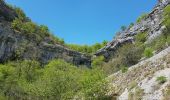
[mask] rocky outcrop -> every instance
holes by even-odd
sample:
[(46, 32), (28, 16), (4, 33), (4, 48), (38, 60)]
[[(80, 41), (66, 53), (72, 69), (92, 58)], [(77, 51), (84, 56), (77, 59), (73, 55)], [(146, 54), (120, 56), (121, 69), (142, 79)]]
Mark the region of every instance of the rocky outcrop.
[(126, 43), (127, 40), (131, 42), (133, 41), (133, 37), (137, 34), (142, 33), (140, 32), (145, 32), (147, 29), (148, 37), (147, 42), (149, 42), (153, 40), (153, 39), (161, 34), (165, 27), (165, 26), (162, 25), (163, 18), (162, 14), (163, 16), (163, 10), (169, 3), (170, 5), (170, 0), (159, 0), (157, 5), (156, 6), (153, 11), (152, 11), (143, 19), (138, 23), (136, 23), (131, 27), (130, 27), (124, 31), (120, 32), (120, 35), (118, 36), (110, 42), (104, 47), (101, 49), (97, 51), (95, 55), (97, 56), (104, 55), (106, 59), (107, 58), (108, 58), (115, 53), (115, 49), (116, 51), (118, 47), (123, 44)]
[(86, 55), (69, 49), (64, 46), (55, 43), (51, 43), (52, 39), (49, 37), (45, 37), (43, 40), (38, 42), (36, 38), (32, 35), (29, 35), (25, 33), (22, 33), (11, 28), (11, 21), (17, 17), (14, 11), (7, 6), (5, 4), (2, 0), (0, 0), (0, 63), (3, 63), (9, 60), (15, 60), (19, 59), (23, 60), (25, 59), (38, 60), (41, 64), (45, 64), (49, 62), (50, 60), (55, 59), (62, 59), (66, 61), (67, 62), (77, 65), (85, 65), (90, 66), (91, 64), (91, 57)]
[[(110, 82), (115, 88), (116, 89), (112, 91), (113, 93), (119, 95), (117, 96), (118, 100), (126, 100), (130, 99), (130, 94), (134, 93), (137, 91), (134, 89), (140, 89), (141, 95), (137, 95), (135, 96), (140, 96), (140, 100), (161, 100), (164, 98), (163, 91), (166, 90), (166, 86), (170, 85), (170, 47), (168, 47), (168, 48), (164, 50), (152, 57), (143, 61), (142, 61), (135, 65), (129, 68), (127, 72), (125, 73), (123, 73), (120, 71), (109, 76), (108, 79)], [(157, 81), (158, 76), (159, 77), (162, 76), (166, 77), (167, 81), (165, 83), (161, 84)], [(139, 94), (139, 91), (136, 93)], [(166, 99), (164, 100), (168, 100), (170, 99)]]
[(135, 40), (134, 39), (133, 37), (128, 37), (126, 38), (122, 38), (124, 39), (119, 38), (121, 39), (116, 39), (107, 44), (104, 48), (101, 48), (101, 49), (97, 51), (95, 55), (99, 56), (102, 55), (107, 59), (105, 60), (110, 59), (111, 55), (114, 55), (115, 51), (122, 45), (127, 43), (131, 43)]
[(56, 44), (49, 44), (48, 42), (44, 41), (37, 43), (34, 39), (30, 37), (30, 38), (26, 36), (19, 32), (13, 31), (10, 27), (10, 23), (5, 21), (0, 21), (0, 61), (1, 63), (5, 62), (9, 60), (24, 59), (34, 59), (39, 60), (42, 64), (46, 64), (49, 60), (56, 59), (63, 59), (68, 62), (77, 65), (85, 65), (90, 66), (91, 61), (90, 60), (90, 56), (86, 56), (86, 55), (69, 49), (63, 46)]

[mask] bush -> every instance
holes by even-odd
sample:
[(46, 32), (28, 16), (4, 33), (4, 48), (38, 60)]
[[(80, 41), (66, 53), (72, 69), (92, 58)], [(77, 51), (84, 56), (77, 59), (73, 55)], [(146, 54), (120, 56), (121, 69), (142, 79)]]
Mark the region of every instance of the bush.
[(169, 43), (170, 34), (162, 33), (164, 34), (162, 34), (153, 40), (148, 44), (147, 43), (147, 47), (151, 48), (156, 51), (158, 52), (164, 49), (168, 46), (170, 42)]
[(134, 25), (134, 23), (130, 23), (129, 28), (133, 27)]
[(100, 66), (102, 65), (105, 59), (103, 56), (98, 56), (100, 57), (95, 57), (97, 58), (93, 59), (92, 65), (93, 67)]
[(153, 50), (150, 48), (145, 48), (144, 52), (144, 56), (148, 58), (152, 57), (153, 55)]
[(92, 54), (96, 52), (98, 50), (105, 46), (108, 42), (105, 40), (101, 43), (97, 43), (93, 45), (90, 46), (86, 45), (81, 45), (71, 44), (67, 44), (65, 45), (71, 49), (84, 53), (88, 54)]
[(12, 28), (23, 33), (30, 34), (35, 33), (37, 28), (37, 25), (31, 22), (23, 22), (19, 19), (14, 19), (16, 20), (13, 20), (12, 24)]
[(140, 23), (141, 21), (142, 20), (148, 16), (148, 14), (144, 14), (146, 13), (142, 14), (137, 20), (137, 23)]
[(105, 75), (102, 70), (97, 69), (99, 68), (87, 69), (88, 68), (84, 69), (83, 70), (63, 61), (64, 60), (54, 60), (42, 68), (40, 66), (36, 61), (30, 61), (24, 60), (26, 61), (11, 62), (9, 63), (4, 65), (0, 65), (0, 83), (1, 81), (0, 88), (0, 98), (6, 98), (6, 97), (11, 100), (19, 99), (20, 100), (24, 100), (31, 99), (35, 100), (39, 99), (48, 100), (54, 99), (63, 100), (72, 99), (76, 97), (80, 98), (93, 99), (93, 100), (104, 99), (108, 98), (107, 94), (109, 90), (108, 83), (105, 79)]
[(13, 8), (17, 14), (18, 15), (18, 19), (22, 20), (20, 21), (25, 21), (26, 20), (26, 16), (22, 9), (21, 9), (17, 7), (13, 7)]
[(135, 37), (136, 42), (139, 42), (144, 43), (146, 41), (147, 37), (147, 32), (142, 32), (144, 33), (138, 33)]
[(166, 27), (168, 32), (170, 31), (170, 5), (169, 5), (165, 7), (164, 9), (164, 13), (163, 16), (164, 14), (164, 19), (163, 23)]
[(160, 84), (164, 84), (167, 80), (165, 76), (159, 76), (161, 77), (157, 77), (156, 81)]
[(136, 64), (141, 58), (142, 57), (143, 47), (142, 46), (138, 46), (134, 44), (125, 44), (125, 45), (118, 49), (116, 55), (117, 53), (117, 57), (122, 61), (118, 61), (122, 64), (119, 65), (130, 66)]
[(124, 31), (128, 28), (126, 26), (121, 26), (121, 31)]
[(120, 70), (124, 73), (125, 72), (127, 71), (128, 67), (129, 67), (139, 62), (140, 59), (142, 58), (144, 50), (144, 46), (142, 42), (142, 44), (132, 44), (128, 43), (130, 44), (124, 44), (122, 47), (121, 45), (117, 51), (116, 49), (116, 51), (112, 57), (111, 57), (112, 59), (102, 65), (103, 66), (102, 68), (106, 74), (111, 74)]
[(128, 67), (124, 66), (122, 66), (121, 69), (122, 73), (124, 73), (128, 71)]

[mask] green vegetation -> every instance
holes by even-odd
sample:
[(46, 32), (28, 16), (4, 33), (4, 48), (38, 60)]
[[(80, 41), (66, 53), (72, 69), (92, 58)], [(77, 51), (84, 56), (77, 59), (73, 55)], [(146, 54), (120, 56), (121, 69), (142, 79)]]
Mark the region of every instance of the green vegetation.
[[(109, 89), (107, 81), (105, 80), (106, 74), (110, 74), (119, 70), (123, 73), (127, 73), (129, 67), (139, 62), (140, 59), (144, 56), (148, 58), (153, 56), (153, 51), (159, 51), (163, 49), (170, 44), (170, 6), (167, 6), (164, 10), (164, 14), (165, 18), (162, 24), (166, 25), (166, 29), (162, 35), (155, 39), (151, 43), (145, 44), (147, 37), (147, 31), (140, 33), (135, 36), (135, 44), (129, 43), (120, 46), (113, 55), (113, 59), (106, 63), (105, 57), (101, 56), (94, 58), (92, 64), (92, 68), (88, 69), (80, 66), (79, 68), (63, 61), (64, 60), (53, 60), (46, 64), (43, 69), (37, 61), (23, 61), (9, 62), (0, 66), (0, 99), (38, 99), (51, 100), (55, 99), (62, 100), (67, 100), (75, 98), (80, 99), (84, 98), (86, 100), (105, 100), (109, 98), (106, 94), (108, 93)], [(32, 22), (26, 16), (20, 8), (14, 8), (17, 14), (18, 14), (18, 18), (14, 20), (11, 25), (14, 30), (21, 34), (25, 36), (38, 42), (42, 42), (45, 38), (49, 38), (52, 40), (48, 43), (51, 44), (58, 43), (65, 46), (71, 49), (84, 53), (92, 54), (107, 44), (107, 41), (103, 41), (101, 44), (97, 43), (91, 46), (85, 45), (66, 44), (63, 39), (61, 39), (51, 34), (47, 26), (42, 25), (38, 25)], [(143, 90), (137, 87), (137, 83), (133, 80), (129, 85), (129, 90), (135, 89), (135, 93), (130, 92), (129, 97), (138, 100), (143, 94)], [(161, 76), (157, 78), (158, 83), (161, 84), (165, 83), (167, 80), (165, 76)], [(19, 57), (22, 52), (24, 52), (24, 47), (15, 52), (17, 52), (15, 56)], [(145, 14), (138, 18), (137, 22), (140, 23), (142, 19), (146, 18), (147, 14)], [(126, 26), (122, 26), (120, 30), (124, 31), (126, 30)], [(131, 23), (129, 27), (131, 27), (135, 24)]]
[(136, 42), (139, 43), (144, 43), (147, 39), (147, 30), (146, 32), (140, 33), (138, 33), (135, 37)]
[(28, 19), (22, 9), (21, 9), (17, 7), (13, 7), (13, 8), (17, 14), (18, 15), (18, 19), (21, 19), (19, 20), (24, 21)]
[(163, 92), (164, 99), (162, 100), (169, 100), (170, 98), (170, 86), (169, 84)]
[(166, 26), (166, 28), (163, 33), (164, 34), (162, 34), (156, 38), (150, 43), (146, 45), (147, 47), (151, 48), (156, 51), (158, 52), (164, 49), (168, 46), (170, 45), (170, 33), (169, 35), (170, 29), (170, 6), (167, 6), (164, 10), (164, 15), (163, 13), (164, 17), (164, 20), (162, 24)]
[(136, 64), (141, 58), (143, 50), (143, 48), (134, 44), (126, 44), (124, 45), (120, 48), (118, 49), (116, 54), (117, 56), (116, 60), (117, 59), (118, 59), (122, 60), (117, 62), (121, 62), (117, 65), (128, 66), (130, 66)]
[(133, 89), (137, 86), (137, 82), (135, 81), (133, 81), (129, 84), (128, 88), (129, 86), (128, 90), (132, 90)]
[(69, 44), (65, 44), (65, 41), (64, 40), (59, 38), (55, 36), (50, 33), (48, 27), (43, 25), (38, 25), (34, 23), (29, 20), (30, 21), (26, 21), (25, 18), (26, 18), (24, 13), (20, 9), (16, 8), (16, 10), (19, 16), (17, 19), (13, 20), (12, 24), (11, 25), (14, 30), (19, 32), (23, 34), (29, 38), (34, 39), (34, 41), (40, 42), (46, 38), (47, 38), (47, 37), (51, 39), (51, 42), (49, 43), (56, 43), (67, 46), (69, 48), (80, 52), (87, 53), (91, 54), (94, 53), (101, 48), (107, 44), (107, 41), (103, 41), (100, 45), (100, 43), (97, 43), (91, 46), (85, 45), (81, 45)]
[(81, 45), (71, 44), (67, 44), (65, 45), (71, 49), (84, 53), (89, 53), (90, 54), (94, 53), (98, 50), (105, 46), (108, 42), (105, 40), (100, 44), (101, 43), (97, 43), (95, 44), (90, 46), (86, 45)]
[(125, 26), (121, 26), (121, 30), (124, 31), (128, 28)]
[(104, 62), (102, 69), (106, 72), (104, 73), (110, 74), (120, 70), (124, 73), (129, 69), (127, 68), (139, 62), (140, 59), (142, 58), (144, 50), (145, 47), (143, 45), (135, 44), (128, 43), (123, 45), (117, 50), (116, 51), (112, 57), (112, 60), (108, 61), (109, 62)]
[[(129, 43), (120, 46), (118, 50), (115, 51), (117, 52), (113, 55), (112, 60), (111, 60), (103, 65), (105, 70), (107, 73), (111, 73), (115, 72), (119, 70), (125, 69), (127, 69), (121, 66), (126, 66), (128, 67), (135, 64), (139, 62), (139, 61), (142, 57), (146, 57), (148, 58), (153, 56), (153, 52), (157, 53), (161, 51), (170, 45), (170, 33), (169, 35), (170, 29), (170, 6), (167, 6), (164, 10), (164, 20), (162, 24), (166, 26), (166, 28), (161, 35), (151, 41), (147, 41), (146, 43), (148, 31), (147, 30), (144, 32), (139, 33), (134, 37), (135, 39), (135, 43), (133, 44), (127, 44)], [(142, 16), (138, 18), (137, 22), (139, 23), (140, 21), (146, 17), (147, 17), (147, 14), (143, 14)], [(133, 24), (133, 22), (129, 27), (131, 26), (132, 28)]]
[(133, 27), (134, 25), (134, 23), (130, 23), (129, 28)]
[(142, 100), (142, 96), (144, 95), (144, 90), (139, 87), (136, 87), (134, 92), (130, 92), (128, 96), (128, 100)]
[(14, 30), (23, 34), (28, 38), (33, 39), (35, 41), (40, 42), (44, 40), (46, 38), (50, 38), (51, 40), (52, 41), (48, 43), (52, 44), (56, 43), (69, 47), (71, 49), (75, 50), (80, 52), (87, 53), (91, 54), (94, 53), (101, 48), (107, 44), (107, 41), (103, 41), (100, 45), (100, 43), (97, 43), (91, 46), (85, 45), (83, 45), (67, 44), (66, 45), (64, 40), (57, 37), (51, 34), (47, 26), (43, 25), (37, 25), (37, 24), (32, 22), (29, 18), (27, 18), (23, 11), (19, 8), (11, 6), (8, 6), (13, 9), (14, 9), (18, 16), (15, 20), (14, 19), (11, 25)]
[(94, 69), (83, 69), (83, 70), (65, 62), (61, 60), (54, 60), (42, 68), (41, 68), (38, 62), (34, 61), (26, 61), (10, 62), (6, 64), (2, 65), (0, 65), (0, 83), (1, 81), (0, 88), (0, 98), (11, 99), (9, 100), (20, 99), (24, 99), (24, 100), (28, 99), (41, 100), (41, 99), (46, 100), (52, 100), (56, 99), (61, 100), (66, 100), (75, 98), (83, 98), (96, 100), (100, 99), (104, 99), (109, 98), (105, 95), (109, 90), (107, 86), (108, 86), (107, 81), (104, 80), (105, 76), (101, 70), (93, 68)]
[(128, 67), (122, 66), (121, 69), (122, 73), (124, 73), (128, 71)]
[(168, 79), (164, 76), (159, 76), (161, 77), (157, 77), (156, 81), (160, 84), (164, 84), (167, 80)]
[(167, 30), (165, 31), (170, 32), (170, 5), (168, 5), (164, 10), (164, 19), (163, 23), (166, 27)]
[(145, 18), (149, 15), (148, 14), (144, 14), (146, 13), (142, 14), (137, 20), (137, 23), (139, 23)]
[(92, 66), (102, 66), (104, 62), (105, 58), (102, 56), (98, 56), (100, 57), (95, 57), (97, 58), (93, 59)]
[(153, 50), (150, 48), (145, 48), (144, 52), (144, 56), (148, 58), (152, 57), (153, 55)]

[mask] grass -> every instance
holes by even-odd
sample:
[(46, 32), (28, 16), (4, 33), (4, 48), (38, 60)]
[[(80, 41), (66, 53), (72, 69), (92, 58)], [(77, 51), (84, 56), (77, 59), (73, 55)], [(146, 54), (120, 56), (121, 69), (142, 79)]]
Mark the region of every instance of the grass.
[(142, 96), (144, 95), (144, 90), (139, 87), (136, 87), (134, 92), (131, 91), (130, 93), (129, 91), (128, 100), (142, 100)]
[(157, 77), (156, 81), (160, 84), (164, 84), (167, 80), (168, 79), (164, 76), (159, 76), (161, 77)]
[(170, 85), (168, 85), (164, 91), (163, 89), (163, 93), (164, 99), (162, 100), (170, 100)]
[(131, 90), (137, 86), (137, 82), (136, 81), (132, 81), (129, 86), (129, 90)]

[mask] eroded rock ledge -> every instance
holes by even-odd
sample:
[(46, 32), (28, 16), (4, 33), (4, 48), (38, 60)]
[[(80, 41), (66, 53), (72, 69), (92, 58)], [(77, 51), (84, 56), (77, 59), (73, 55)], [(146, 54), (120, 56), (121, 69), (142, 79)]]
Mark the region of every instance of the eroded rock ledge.
[(134, 40), (133, 38), (136, 34), (147, 31), (148, 38), (147, 41), (148, 42), (152, 41), (153, 39), (161, 34), (165, 27), (166, 26), (161, 25), (163, 20), (163, 10), (166, 6), (170, 4), (170, 0), (158, 0), (158, 3), (154, 8), (147, 16), (147, 17), (141, 20), (141, 22), (133, 24), (135, 25), (129, 28), (124, 31), (120, 32), (121, 35), (118, 36), (110, 42), (104, 47), (96, 52), (95, 55), (98, 56), (102, 55), (106, 58), (110, 58), (110, 56), (114, 54), (116, 49), (118, 48), (122, 45), (128, 42), (133, 42)]
[(50, 60), (55, 59), (62, 59), (66, 61), (75, 65), (85, 65), (90, 66), (91, 64), (91, 57), (81, 53), (69, 49), (64, 46), (57, 44), (53, 43), (49, 43), (49, 41), (52, 41), (50, 37), (45, 37), (42, 41), (38, 42), (37, 41), (35, 37), (31, 35), (28, 36), (27, 34), (16, 31), (11, 28), (11, 21), (15, 19), (17, 16), (17, 15), (14, 10), (13, 10), (5, 4), (3, 0), (0, 0), (0, 63), (3, 63), (10, 60), (25, 59), (30, 60), (28, 59), (34, 60), (34, 59), (39, 61), (41, 64), (45, 64), (49, 62)]

